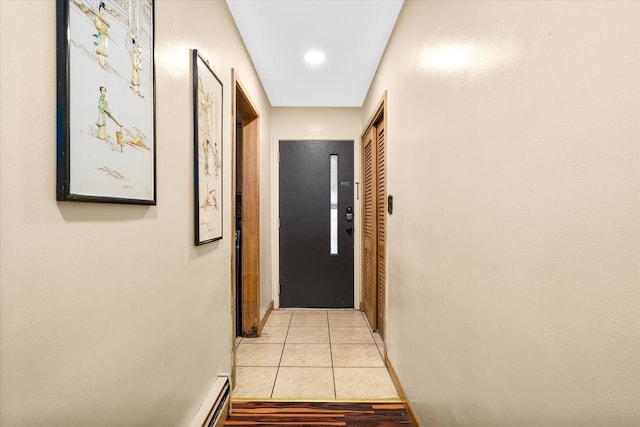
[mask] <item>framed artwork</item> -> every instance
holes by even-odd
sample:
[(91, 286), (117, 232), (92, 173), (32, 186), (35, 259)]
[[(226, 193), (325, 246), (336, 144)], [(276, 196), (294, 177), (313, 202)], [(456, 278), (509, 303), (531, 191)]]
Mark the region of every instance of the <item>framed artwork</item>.
[(194, 164), (195, 210), (195, 245), (200, 245), (222, 239), (222, 198), (223, 194), (222, 179), (222, 151), (223, 147), (222, 132), (222, 119), (223, 85), (210, 67), (208, 63), (199, 53), (197, 49), (193, 49), (193, 89), (194, 111)]
[(154, 7), (153, 0), (57, 0), (57, 200), (141, 204), (156, 205), (155, 143)]

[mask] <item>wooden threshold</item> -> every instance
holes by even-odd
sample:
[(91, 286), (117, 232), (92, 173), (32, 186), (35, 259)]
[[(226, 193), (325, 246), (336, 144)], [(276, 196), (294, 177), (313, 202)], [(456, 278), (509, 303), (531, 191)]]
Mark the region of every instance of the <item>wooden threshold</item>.
[(232, 405), (232, 411), (229, 417), (225, 422), (224, 426), (254, 425), (261, 426), (342, 426), (346, 427), (367, 426), (371, 427), (396, 426), (409, 426), (413, 425), (406, 408), (402, 402), (385, 403), (367, 402), (289, 402), (257, 401), (241, 403), (235, 401)]
[(404, 403), (403, 399), (399, 398), (377, 399), (321, 399), (299, 398), (237, 398), (233, 397), (232, 402), (244, 403), (251, 402), (259, 402), (302, 403), (308, 402), (315, 403)]

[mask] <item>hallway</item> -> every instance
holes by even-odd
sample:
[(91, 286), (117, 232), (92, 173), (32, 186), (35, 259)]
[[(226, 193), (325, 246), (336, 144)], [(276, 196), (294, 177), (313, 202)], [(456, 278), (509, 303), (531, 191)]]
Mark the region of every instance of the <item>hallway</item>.
[(371, 332), (362, 312), (353, 310), (275, 310), (271, 313), (260, 338), (238, 338), (236, 352), (237, 379), (233, 395), (234, 399), (310, 399), (333, 400), (397, 400), (399, 397), (384, 363), (384, 346), (379, 334)]
[[(403, 1), (381, 57), (367, 56), (377, 68), (366, 78), (355, 78), (349, 64), (371, 45), (346, 58), (325, 50), (325, 65), (305, 63), (306, 47), (250, 50), (230, 10), (237, 5), (255, 12), (271, 3), (294, 12), (313, 6), (374, 5), (388, 1), (263, 1), (251, 10), (249, 0), (106, 0), (103, 17), (110, 24), (109, 56), (95, 52), (97, 0), (0, 1), (0, 427), (85, 426), (203, 427), (205, 420), (194, 416), (221, 409), (215, 404), (230, 397), (250, 406), (265, 399), (269, 404), (323, 403), (327, 407), (369, 400), (380, 406), (404, 404), (414, 423), (432, 427), (640, 426), (640, 1)], [(339, 226), (314, 228), (323, 237), (352, 228), (354, 304), (372, 313), (380, 300), (385, 315), (366, 318), (381, 331), (384, 347), (357, 311), (280, 310), (280, 307), (305, 307), (281, 299), (283, 211), (306, 223), (304, 212), (281, 206), (280, 141), (354, 141), (353, 179), (315, 180), (328, 194), (321, 210), (316, 211)], [(296, 62), (286, 71), (304, 70), (314, 75), (304, 87), (327, 95), (327, 103), (277, 102), (252, 54), (281, 66), (280, 54)], [(300, 42), (298, 34), (326, 28), (345, 48), (353, 45), (339, 32), (336, 12), (326, 19), (309, 12), (313, 25), (273, 26), (268, 14), (258, 16), (253, 27), (262, 42), (267, 31), (281, 31), (287, 42)], [(369, 165), (381, 151), (366, 128), (384, 102), (385, 193), (364, 186), (384, 176)], [(333, 65), (341, 68), (335, 82), (361, 88), (363, 97), (341, 104), (328, 98), (338, 86), (320, 84), (319, 77)], [(199, 179), (200, 160), (220, 166), (213, 207), (196, 190), (208, 187)], [(196, 245), (201, 209), (221, 221), (222, 239)], [(385, 245), (375, 244), (366, 230), (368, 201), (384, 222)], [(105, 119), (108, 139), (100, 140), (96, 114), (103, 108), (101, 85), (116, 120)], [(379, 26), (361, 14), (349, 28), (368, 39)], [(354, 190), (353, 204), (331, 203), (331, 187)], [(250, 254), (236, 253), (236, 207), (242, 208), (241, 239)], [(133, 187), (153, 191), (154, 198), (127, 198)], [(61, 200), (77, 189), (92, 194), (87, 201)], [(247, 286), (236, 290), (236, 262), (248, 267), (240, 277)], [(140, 17), (154, 25), (129, 38)], [(207, 66), (194, 66), (193, 50), (201, 52)], [(213, 139), (201, 145), (196, 137), (207, 128)], [(293, 81), (275, 73), (273, 79), (290, 89)], [(252, 168), (237, 167), (239, 155), (252, 160)], [(235, 339), (237, 325), (255, 339)], [(148, 97), (136, 96), (135, 75)], [(312, 237), (332, 257), (332, 246)], [(71, 73), (70, 63), (82, 64), (82, 73)], [(142, 74), (138, 70), (137, 52), (143, 49)], [(374, 292), (372, 274), (385, 289)], [(238, 144), (238, 122), (242, 122), (242, 144)], [(236, 193), (242, 191), (242, 206), (237, 206)]]

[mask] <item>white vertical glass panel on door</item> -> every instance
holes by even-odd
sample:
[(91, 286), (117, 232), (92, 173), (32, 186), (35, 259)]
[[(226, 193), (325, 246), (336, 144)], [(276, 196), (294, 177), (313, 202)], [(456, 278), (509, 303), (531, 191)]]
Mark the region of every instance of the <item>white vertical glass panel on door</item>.
[(330, 255), (338, 255), (338, 155), (332, 154), (330, 157)]

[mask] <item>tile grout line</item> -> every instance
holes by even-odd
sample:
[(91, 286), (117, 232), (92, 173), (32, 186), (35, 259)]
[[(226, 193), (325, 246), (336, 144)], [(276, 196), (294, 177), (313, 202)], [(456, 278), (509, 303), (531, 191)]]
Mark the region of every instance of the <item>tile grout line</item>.
[(331, 369), (333, 381), (334, 397), (335, 400), (337, 400), (337, 392), (335, 374), (335, 369), (333, 359), (332, 345), (333, 346), (331, 338), (331, 328), (329, 323), (329, 319), (328, 312), (327, 310), (327, 326), (329, 338), (329, 346), (331, 362)]
[[(375, 338), (373, 330), (370, 325), (369, 326), (368, 320), (364, 314), (364, 312), (361, 312), (366, 324), (368, 325), (368, 329), (378, 352), (382, 358), (384, 364), (385, 357), (380, 350), (378, 343)], [(386, 364), (385, 367), (386, 369)]]
[(284, 338), (283, 347), (278, 364), (270, 397), (271, 398), (273, 399), (273, 394), (275, 390), (275, 387), (277, 380), (284, 351), (286, 344), (290, 326), (292, 320), (293, 314), (292, 312), (289, 320), (289, 324), (287, 326), (287, 331)]
[[(368, 329), (371, 335), (377, 350), (380, 355), (381, 355), (383, 362), (385, 372), (390, 376), (389, 368), (386, 365), (385, 361), (385, 357), (380, 350), (378, 343), (375, 338), (374, 333), (371, 327), (368, 322), (368, 319), (364, 316), (364, 312), (362, 312), (362, 313), (365, 319), (365, 322), (369, 325)], [(399, 394), (395, 384), (393, 384), (393, 388), (395, 389), (397, 395), (399, 396)], [(384, 340), (383, 342), (383, 348), (384, 346)]]

